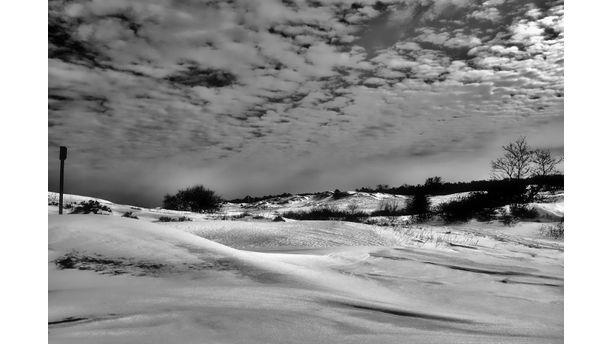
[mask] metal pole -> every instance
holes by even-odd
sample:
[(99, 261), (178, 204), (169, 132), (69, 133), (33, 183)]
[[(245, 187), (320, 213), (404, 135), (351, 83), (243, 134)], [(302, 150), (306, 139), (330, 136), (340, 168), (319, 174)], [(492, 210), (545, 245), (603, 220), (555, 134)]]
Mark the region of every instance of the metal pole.
[(60, 165), (60, 185), (59, 204), (59, 214), (61, 215), (63, 212), (63, 199), (64, 179), (64, 160), (61, 160)]
[(63, 212), (63, 204), (64, 182), (64, 162), (67, 157), (67, 147), (61, 145), (60, 150), (60, 183), (59, 204), (59, 214), (61, 215)]

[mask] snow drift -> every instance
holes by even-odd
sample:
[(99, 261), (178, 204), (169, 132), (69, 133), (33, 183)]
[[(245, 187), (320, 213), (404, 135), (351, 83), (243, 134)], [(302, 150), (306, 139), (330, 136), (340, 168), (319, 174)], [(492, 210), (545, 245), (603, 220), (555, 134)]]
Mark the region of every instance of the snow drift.
[(473, 238), (478, 228), (413, 229), (456, 236), (439, 245), (418, 245), (414, 239), (427, 240), (428, 236), (397, 232), (392, 229), (358, 224), (306, 222), (264, 223), (241, 221), (200, 221), (165, 224), (106, 215), (49, 215), (49, 342), (54, 343), (168, 343), (241, 343), (368, 342), (391, 343), (419, 342), (454, 343), (526, 342), (541, 343), (563, 341), (563, 247), (536, 247), (482, 232), (478, 241), (466, 245), (462, 238)]

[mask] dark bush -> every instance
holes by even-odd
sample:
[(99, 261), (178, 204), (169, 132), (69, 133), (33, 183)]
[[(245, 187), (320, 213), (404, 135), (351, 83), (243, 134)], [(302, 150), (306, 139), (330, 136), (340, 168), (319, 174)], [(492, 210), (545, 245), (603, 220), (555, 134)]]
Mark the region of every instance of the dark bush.
[(538, 213), (534, 208), (530, 207), (529, 207), (525, 204), (514, 204), (510, 205), (510, 212), (512, 216), (518, 219), (533, 219), (537, 217)]
[(563, 239), (564, 237), (564, 221), (560, 222), (555, 225), (547, 224), (548, 225), (543, 225), (540, 229), (541, 233), (543, 236), (552, 238), (557, 239)]
[(508, 180), (503, 180), (487, 185), (487, 192), (473, 192), (468, 196), (443, 204), (438, 207), (438, 213), (445, 222), (464, 222), (474, 218), (481, 218), (485, 219), (490, 218), (493, 210), (512, 204), (510, 215), (517, 218), (533, 218), (538, 215), (532, 210), (527, 208), (525, 204), (533, 202), (541, 188), (527, 185), (524, 181)]
[(402, 207), (402, 204), (397, 200), (393, 199), (391, 200), (385, 200), (381, 201), (379, 205), (379, 209), (371, 213), (371, 216), (397, 216), (406, 215), (406, 209)]
[(180, 190), (174, 195), (165, 195), (163, 202), (163, 207), (166, 209), (186, 211), (196, 212), (215, 211), (220, 209), (222, 204), (222, 199), (213, 191), (208, 189), (201, 185), (197, 185), (186, 189)]
[(333, 220), (340, 221), (361, 222), (370, 215), (363, 212), (354, 212), (339, 210), (335, 207), (327, 206), (319, 207), (306, 211), (294, 211), (286, 212), (281, 216), (288, 218), (299, 220)]
[[(543, 190), (553, 191), (563, 189), (564, 183), (564, 175), (548, 175), (546, 176), (536, 176), (529, 178), (518, 180), (479, 180), (467, 182), (443, 182), (441, 178), (435, 177), (428, 178), (424, 185), (409, 185), (405, 184), (397, 187), (389, 187), (386, 185), (380, 185), (376, 188), (366, 187), (358, 188), (356, 191), (373, 193), (374, 192), (383, 192), (401, 195), (414, 195), (420, 191), (430, 195), (442, 195), (465, 192), (494, 191), (495, 189), (504, 188), (510, 189), (514, 187), (518, 187), (530, 185), (535, 185)], [(504, 204), (511, 204), (509, 202)]]
[(481, 193), (475, 192), (463, 197), (442, 204), (438, 206), (437, 211), (438, 215), (447, 223), (458, 222), (466, 222), (473, 218), (475, 218), (484, 211), (491, 211), (485, 209), (494, 209), (495, 207), (490, 205), (490, 197), (485, 193)]
[(511, 226), (517, 222), (516, 218), (509, 213), (505, 208), (501, 208), (500, 210), (500, 214), (499, 218), (502, 223), (507, 226)]
[(415, 195), (420, 192), (423, 193), (431, 194), (435, 194), (440, 191), (443, 187), (442, 178), (438, 176), (433, 176), (435, 177), (431, 177), (427, 178), (422, 188), (416, 190)]
[(336, 200), (338, 199), (341, 199), (349, 196), (350, 195), (348, 192), (344, 192), (337, 189), (333, 191), (332, 198)]
[(70, 254), (69, 254), (55, 260), (55, 263), (59, 269), (70, 269), (74, 268), (77, 261), (76, 260), (74, 256)]
[(129, 211), (130, 212), (126, 212), (121, 216), (123, 217), (135, 219), (138, 219), (138, 215), (137, 217), (133, 212)]
[(493, 208), (485, 208), (478, 211), (475, 214), (476, 221), (477, 220), (483, 222), (489, 222), (493, 221), (497, 219), (497, 210)]
[(233, 216), (233, 218), (238, 219), (244, 218), (250, 216), (251, 216), (253, 215), (249, 212), (243, 212), (237, 215)]
[(189, 218), (184, 216), (179, 217), (175, 217), (163, 216), (158, 219), (159, 222), (184, 222), (191, 221), (193, 220)]
[(100, 213), (103, 214), (104, 212), (111, 213), (113, 212), (108, 206), (100, 204), (98, 201), (92, 200), (87, 201), (83, 201), (73, 208), (72, 214), (88, 214), (92, 213), (96, 214)]
[(414, 215), (424, 215), (430, 213), (431, 202), (428, 196), (425, 193), (419, 192), (413, 196), (412, 200), (407, 202), (407, 214)]

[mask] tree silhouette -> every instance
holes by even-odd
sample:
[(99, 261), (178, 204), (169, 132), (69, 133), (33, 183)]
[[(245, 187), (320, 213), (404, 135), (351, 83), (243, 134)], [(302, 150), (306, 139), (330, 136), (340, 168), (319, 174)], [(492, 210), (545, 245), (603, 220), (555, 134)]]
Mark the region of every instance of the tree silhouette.
[(532, 160), (533, 166), (534, 164), (533, 171), (534, 175), (541, 176), (545, 176), (558, 173), (559, 172), (555, 167), (564, 159), (561, 157), (557, 158), (553, 157), (549, 150), (539, 149), (533, 150)]
[(494, 178), (499, 179), (509, 178), (510, 179), (521, 179), (530, 176), (533, 170), (532, 161), (532, 151), (526, 141), (526, 137), (521, 137), (516, 140), (502, 147), (504, 152), (503, 156), (491, 162), (492, 174)]
[(196, 185), (179, 191), (174, 195), (164, 195), (163, 206), (165, 209), (186, 211), (198, 212), (219, 210), (222, 205), (222, 199), (215, 192), (200, 185)]

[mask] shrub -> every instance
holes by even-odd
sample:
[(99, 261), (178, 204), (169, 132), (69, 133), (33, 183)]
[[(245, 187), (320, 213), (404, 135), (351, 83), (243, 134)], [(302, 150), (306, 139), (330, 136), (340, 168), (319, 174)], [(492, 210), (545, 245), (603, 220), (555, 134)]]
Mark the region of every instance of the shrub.
[(500, 220), (504, 225), (509, 226), (510, 226), (516, 223), (516, 218), (511, 215), (505, 208), (501, 208), (500, 211)]
[(563, 239), (564, 237), (564, 222), (560, 222), (555, 225), (548, 224), (546, 225), (542, 225), (540, 229), (540, 231), (543, 236), (558, 239)]
[(159, 222), (182, 222), (191, 221), (193, 220), (189, 218), (184, 216), (179, 217), (175, 217), (163, 216), (158, 219)]
[(166, 209), (197, 212), (212, 211), (220, 210), (222, 203), (222, 199), (213, 191), (201, 185), (197, 185), (186, 189), (180, 190), (174, 195), (165, 195), (163, 202), (163, 207)]
[[(528, 208), (526, 204), (534, 200), (540, 188), (531, 188), (524, 184), (512, 181), (501, 181), (490, 185), (487, 192), (472, 192), (467, 196), (439, 205), (437, 211), (444, 221), (449, 222), (464, 222), (474, 218), (487, 221), (493, 219), (495, 210), (511, 203), (511, 213), (503, 215), (521, 219), (535, 218), (538, 214), (534, 209)], [(501, 219), (507, 224), (512, 223), (507, 219)]]
[(485, 222), (490, 222), (496, 219), (497, 215), (497, 213), (496, 209), (492, 208), (485, 208), (478, 211), (475, 213), (475, 217), (478, 221)]
[(466, 222), (476, 217), (478, 213), (483, 211), (484, 209), (491, 208), (488, 203), (489, 200), (486, 193), (479, 193), (475, 192), (463, 197), (442, 204), (438, 206), (437, 212), (444, 221), (448, 223), (455, 222)]
[(98, 201), (92, 200), (87, 201), (83, 201), (73, 208), (72, 214), (87, 214), (94, 213), (94, 214), (112, 213), (112, 210), (108, 206), (100, 204)]
[(76, 263), (76, 259), (70, 254), (69, 254), (55, 260), (55, 264), (57, 265), (59, 269), (70, 269), (74, 268)]
[(382, 200), (379, 204), (379, 210), (372, 212), (371, 216), (396, 216), (405, 215), (405, 209), (402, 208), (401, 203), (397, 200), (394, 199), (390, 200)]
[(126, 212), (121, 216), (123, 217), (135, 219), (138, 219), (138, 215), (137, 217), (133, 212), (129, 211), (130, 212)]
[(430, 213), (431, 202), (429, 198), (425, 193), (419, 192), (414, 195), (411, 201), (407, 202), (407, 213), (411, 215), (426, 215)]
[(352, 212), (339, 210), (335, 207), (329, 206), (324, 206), (311, 209), (307, 211), (292, 211), (286, 212), (281, 216), (288, 218), (299, 220), (333, 220), (342, 221), (361, 222), (363, 219), (368, 217), (368, 214), (361, 212)]
[(427, 193), (435, 193), (441, 190), (443, 186), (442, 179), (442, 178), (438, 176), (433, 176), (435, 177), (431, 177), (427, 178), (423, 186), (422, 186), (421, 190), (417, 189), (417, 193), (426, 190)]
[(517, 219), (533, 219), (537, 217), (538, 213), (535, 209), (524, 204), (514, 204), (510, 205), (510, 212), (513, 217)]
[(341, 191), (338, 189), (334, 190), (334, 191), (332, 195), (332, 198), (335, 200), (344, 198), (349, 196), (349, 193), (347, 192)]
[(347, 211), (351, 212), (349, 213), (354, 213), (358, 211), (359, 207), (359, 206), (356, 200), (352, 200), (347, 206)]
[(239, 214), (232, 217), (232, 218), (239, 219), (244, 218), (249, 216), (253, 216), (252, 215), (251, 213), (247, 211), (248, 212), (243, 212)]
[(286, 220), (281, 216), (279, 215), (277, 216), (271, 221), (276, 222), (286, 222)]

